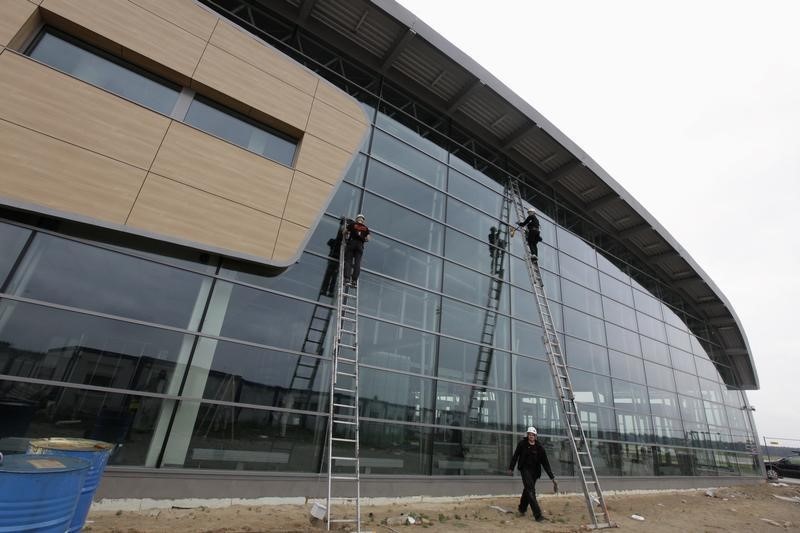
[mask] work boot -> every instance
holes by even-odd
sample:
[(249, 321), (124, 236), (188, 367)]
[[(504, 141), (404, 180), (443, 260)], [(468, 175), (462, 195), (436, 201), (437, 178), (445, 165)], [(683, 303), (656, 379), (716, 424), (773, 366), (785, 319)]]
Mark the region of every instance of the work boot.
[(536, 517), (533, 519), (537, 522), (544, 522), (547, 520), (542, 516), (538, 516), (540, 517)]
[(526, 512), (521, 511), (517, 510), (515, 513), (515, 516), (519, 518), (520, 517), (524, 517), (526, 514)]

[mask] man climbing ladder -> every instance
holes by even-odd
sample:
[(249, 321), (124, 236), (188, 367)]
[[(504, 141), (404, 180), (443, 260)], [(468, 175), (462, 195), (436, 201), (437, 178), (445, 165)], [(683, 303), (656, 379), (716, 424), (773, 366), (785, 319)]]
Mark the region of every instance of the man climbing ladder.
[[(529, 247), (525, 251), (526, 263), (530, 280), (537, 302), (544, 333), (543, 339), (555, 388), (560, 399), (562, 418), (576, 463), (578, 479), (581, 483), (592, 524), (588, 527), (598, 529), (617, 526), (610, 519), (607, 508), (594, 466), (588, 443), (582, 427), (582, 423), (572, 387), (564, 356), (547, 299), (536, 255), (536, 245), (539, 239), (538, 221), (531, 207), (526, 210), (529, 215), (522, 223), (528, 226), (528, 239)], [(526, 212), (517, 181), (511, 179), (508, 189), (518, 217), (522, 218)], [(531, 226), (536, 218), (536, 231), (534, 237), (538, 239), (531, 244)]]

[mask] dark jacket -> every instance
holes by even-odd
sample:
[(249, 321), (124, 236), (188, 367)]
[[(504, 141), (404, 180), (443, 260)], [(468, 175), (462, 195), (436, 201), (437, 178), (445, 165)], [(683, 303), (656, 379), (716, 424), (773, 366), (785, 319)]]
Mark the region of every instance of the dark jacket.
[(543, 468), (551, 480), (555, 478), (552, 472), (545, 450), (538, 440), (532, 445), (528, 441), (527, 437), (519, 442), (516, 448), (508, 470), (513, 470), (515, 463), (520, 471), (525, 470), (533, 473), (535, 479), (539, 479)]
[(347, 221), (346, 230), (347, 238), (350, 243), (358, 243), (361, 245), (367, 241), (370, 232), (367, 226), (359, 222), (349, 220)]

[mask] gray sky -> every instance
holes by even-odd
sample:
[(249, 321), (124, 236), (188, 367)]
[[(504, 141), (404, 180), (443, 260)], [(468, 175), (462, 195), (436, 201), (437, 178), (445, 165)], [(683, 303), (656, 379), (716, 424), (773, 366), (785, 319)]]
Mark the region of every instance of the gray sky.
[(792, 0), (732, 1), (550, 0), (399, 0), (401, 4), (486, 68), (528, 102), (583, 149), (665, 226), (728, 297), (743, 324), (756, 364), (762, 390), (749, 392), (760, 436), (796, 438), (800, 447), (800, 340), (800, 281), (800, 249), (795, 211), (800, 203), (800, 31), (800, 3)]

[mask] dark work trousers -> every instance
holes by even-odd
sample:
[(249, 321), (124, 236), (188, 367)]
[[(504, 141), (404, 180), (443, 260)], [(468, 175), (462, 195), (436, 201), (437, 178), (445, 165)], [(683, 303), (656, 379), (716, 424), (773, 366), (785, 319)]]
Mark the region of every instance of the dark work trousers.
[(527, 232), (527, 242), (532, 256), (538, 257), (538, 249), (537, 244), (542, 240), (540, 234), (540, 230), (529, 229)]
[(534, 518), (538, 518), (542, 516), (542, 513), (536, 498), (535, 489), (536, 480), (533, 472), (523, 469), (521, 473), (524, 488), (521, 495), (518, 509), (521, 513), (525, 513), (530, 503), (533, 512)]
[(360, 272), (360, 266), (363, 253), (363, 242), (353, 239), (348, 241), (345, 250), (344, 278), (353, 282), (357, 282)]

